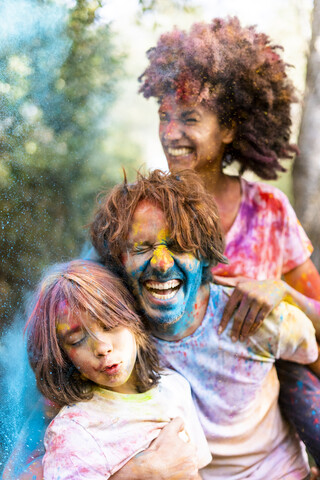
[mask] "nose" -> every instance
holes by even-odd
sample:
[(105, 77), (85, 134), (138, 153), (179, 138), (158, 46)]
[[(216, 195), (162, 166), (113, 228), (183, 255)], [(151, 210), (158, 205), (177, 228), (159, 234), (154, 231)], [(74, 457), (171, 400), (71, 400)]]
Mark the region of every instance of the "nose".
[(181, 123), (175, 120), (172, 120), (160, 127), (163, 139), (166, 140), (172, 141), (179, 140), (182, 136)]
[(98, 357), (103, 356), (105, 356), (112, 352), (113, 349), (112, 344), (110, 341), (96, 337), (92, 339), (93, 345), (93, 349), (94, 355)]
[(150, 263), (152, 267), (163, 273), (167, 272), (174, 264), (174, 260), (170, 252), (166, 246), (164, 245), (159, 245), (154, 251)]

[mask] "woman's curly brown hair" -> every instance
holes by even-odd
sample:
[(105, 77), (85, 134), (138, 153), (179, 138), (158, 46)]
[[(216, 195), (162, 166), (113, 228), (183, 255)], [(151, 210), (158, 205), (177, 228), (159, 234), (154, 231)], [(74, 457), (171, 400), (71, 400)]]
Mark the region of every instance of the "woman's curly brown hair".
[(225, 154), (229, 160), (237, 160), (241, 166), (240, 174), (249, 169), (263, 179), (276, 179), (278, 171), (286, 171), (277, 158), (292, 158), (297, 148), (289, 143), (291, 126), (290, 109), (291, 103), (296, 101), (293, 86), (286, 73), (286, 65), (277, 52), (281, 47), (271, 44), (268, 36), (257, 32), (255, 27), (242, 28), (238, 19), (234, 17), (226, 20), (215, 18), (210, 24), (202, 23), (194, 23), (189, 33), (176, 29), (161, 36), (156, 46), (148, 50), (147, 54), (150, 64), (139, 79), (142, 84), (139, 91), (147, 98), (154, 96), (161, 102), (164, 96), (172, 93), (181, 101), (195, 96), (201, 103), (215, 112), (221, 125), (227, 127), (236, 126), (235, 138), (232, 143), (226, 146)]

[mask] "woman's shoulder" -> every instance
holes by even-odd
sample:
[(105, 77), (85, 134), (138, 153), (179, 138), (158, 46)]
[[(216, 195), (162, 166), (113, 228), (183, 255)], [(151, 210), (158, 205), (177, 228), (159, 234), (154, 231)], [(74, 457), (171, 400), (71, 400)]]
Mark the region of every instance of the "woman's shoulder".
[(251, 203), (260, 204), (264, 207), (273, 205), (277, 208), (287, 209), (291, 207), (288, 197), (278, 188), (270, 184), (257, 181), (249, 181), (241, 177), (241, 183), (244, 201), (250, 202)]

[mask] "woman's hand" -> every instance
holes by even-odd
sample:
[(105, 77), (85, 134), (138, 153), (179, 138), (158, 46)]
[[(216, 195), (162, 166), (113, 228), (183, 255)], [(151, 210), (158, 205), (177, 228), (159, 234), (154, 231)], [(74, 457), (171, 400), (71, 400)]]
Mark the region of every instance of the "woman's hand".
[(311, 470), (310, 480), (320, 480), (320, 472), (318, 468), (316, 467), (312, 467)]
[(280, 280), (267, 280), (261, 281), (246, 279), (243, 277), (233, 278), (229, 278), (214, 276), (215, 282), (227, 286), (234, 286), (234, 291), (232, 292), (223, 314), (218, 331), (220, 335), (225, 329), (232, 316), (233, 316), (233, 326), (231, 332), (232, 341), (243, 340), (248, 336), (253, 334), (261, 325), (263, 321), (278, 304), (283, 300), (287, 293), (286, 283)]

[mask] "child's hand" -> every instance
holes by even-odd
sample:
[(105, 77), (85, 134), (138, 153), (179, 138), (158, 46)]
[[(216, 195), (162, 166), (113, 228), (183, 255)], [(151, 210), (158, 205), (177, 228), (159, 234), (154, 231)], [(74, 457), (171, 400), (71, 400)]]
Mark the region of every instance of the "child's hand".
[[(233, 326), (231, 332), (231, 337), (233, 341), (242, 340), (251, 335), (260, 327), (263, 321), (280, 302), (286, 295), (286, 283), (280, 280), (264, 280), (266, 281), (246, 280), (233, 278), (232, 280), (235, 285), (234, 289), (225, 308), (219, 328), (218, 332), (219, 334), (223, 332), (234, 313)], [(215, 277), (216, 283), (224, 284), (220, 277)], [(230, 279), (226, 279), (229, 285), (230, 287)]]

